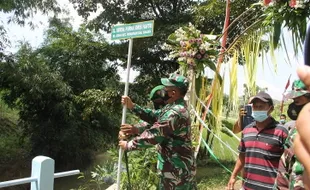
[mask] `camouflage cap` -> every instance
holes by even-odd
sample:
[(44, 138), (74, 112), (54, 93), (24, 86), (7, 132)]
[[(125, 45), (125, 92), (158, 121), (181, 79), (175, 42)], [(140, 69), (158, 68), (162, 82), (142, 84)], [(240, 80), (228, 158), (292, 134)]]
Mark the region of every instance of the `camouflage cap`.
[(163, 85), (159, 85), (155, 87), (151, 90), (149, 97), (150, 100), (154, 100), (154, 99), (162, 97), (164, 95), (156, 93), (158, 91), (159, 91), (163, 90), (165, 86)]
[(176, 73), (171, 73), (173, 74), (170, 74), (169, 78), (161, 78), (161, 83), (165, 86), (174, 86), (180, 88), (188, 88), (188, 83), (189, 85), (187, 78), (181, 75)]
[(292, 90), (298, 90), (296, 89), (303, 90), (307, 90), (307, 89), (304, 83), (299, 79), (300, 80), (295, 80), (292, 85)]
[(287, 93), (284, 94), (285, 98), (291, 99), (299, 97), (304, 95), (310, 93), (307, 89), (304, 83), (300, 80), (295, 80), (292, 85), (292, 90), (287, 92)]

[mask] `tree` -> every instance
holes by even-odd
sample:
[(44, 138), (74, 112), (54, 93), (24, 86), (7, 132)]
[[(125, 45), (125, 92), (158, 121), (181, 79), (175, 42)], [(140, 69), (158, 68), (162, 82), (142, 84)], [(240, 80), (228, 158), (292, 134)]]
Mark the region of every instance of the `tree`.
[(52, 69), (60, 73), (66, 82), (71, 86), (73, 93), (77, 95), (88, 89), (102, 89), (108, 86), (118, 85), (118, 82), (120, 78), (117, 73), (117, 69), (113, 61), (117, 59), (107, 42), (100, 35), (89, 32), (83, 25), (78, 31), (74, 31), (71, 25), (66, 21), (61, 21), (56, 18), (50, 19), (50, 26), (47, 31), (47, 35), (43, 47), (38, 49), (36, 53), (43, 58)]
[[(223, 31), (223, 27), (225, 19), (225, 1), (217, 0), (213, 0), (209, 1), (203, 1), (200, 5), (195, 7), (194, 10), (194, 15), (193, 20), (194, 22), (203, 33), (209, 33), (213, 32), (215, 34), (222, 34)], [(257, 0), (237, 0), (231, 2), (230, 15), (230, 21), (232, 22), (253, 4), (257, 2)], [(241, 30), (240, 30), (242, 26), (237, 26), (239, 27), (229, 28), (229, 37), (240, 34)]]
[(12, 63), (6, 62), (1, 64), (1, 88), (6, 91), (4, 98), (9, 105), (17, 107), (20, 111), (19, 113), (22, 127), (23, 127), (25, 136), (29, 137), (32, 145), (32, 153), (37, 154), (38, 153), (49, 156), (53, 156), (57, 159), (59, 159), (62, 152), (58, 152), (63, 148), (61, 146), (57, 146), (60, 142), (69, 146), (62, 137), (57, 134), (69, 132), (68, 128), (72, 128), (74, 126), (73, 115), (72, 96), (70, 87), (62, 81), (62, 77), (57, 73), (52, 72), (42, 59), (32, 55), (32, 50), (27, 43), (22, 45), (15, 58), (18, 61)]
[[(39, 11), (44, 14), (52, 13), (56, 15), (61, 12), (61, 10), (56, 0), (2, 0), (4, 1), (0, 1), (0, 12), (7, 13), (12, 13), (12, 15), (9, 19), (9, 22), (14, 22), (24, 27), (25, 23), (29, 24), (33, 29), (34, 26), (31, 20), (27, 22), (26, 20), (31, 17)], [(4, 54), (4, 50), (10, 43), (9, 39), (6, 36), (6, 30), (4, 26), (2, 24), (4, 21), (2, 17), (0, 20), (0, 60), (8, 58), (8, 56)]]
[(24, 131), (24, 135), (29, 138), (31, 143), (32, 155), (42, 154), (53, 157), (59, 164), (70, 164), (83, 163), (90, 159), (91, 153), (113, 144), (117, 137), (118, 127), (120, 123), (121, 104), (119, 103), (122, 86), (119, 82), (115, 67), (109, 65), (108, 61), (110, 54), (105, 42), (83, 29), (77, 32), (73, 31), (71, 27), (66, 24), (52, 21), (47, 37), (41, 48), (34, 50), (27, 44), (23, 43), (11, 62), (2, 62), (0, 66), (0, 86), (5, 92), (4, 98), (10, 105), (18, 108), (22, 127)]
[[(149, 38), (135, 39), (132, 60), (132, 65), (135, 70), (140, 71), (140, 75), (136, 78), (136, 82), (140, 85), (135, 85), (130, 89), (144, 97), (151, 87), (160, 83), (159, 78), (164, 77), (178, 69), (178, 65), (175, 59), (169, 59), (167, 51), (160, 48), (166, 41), (169, 35), (182, 26), (188, 25), (189, 22), (193, 22), (205, 35), (213, 31), (216, 34), (221, 34), (225, 15), (225, 2), (216, 0), (206, 1), (180, 0), (182, 1), (166, 0), (148, 1), (134, 0), (129, 4), (122, 0), (120, 1), (92, 0), (85, 3), (81, 0), (70, 0), (74, 5), (80, 15), (87, 19), (90, 13), (98, 10), (98, 6), (103, 9), (97, 17), (87, 23), (88, 28), (98, 31), (110, 32), (111, 25), (119, 23), (129, 23), (150, 20), (155, 20), (155, 25), (154, 36)], [(240, 14), (254, 1), (242, 0), (232, 2), (232, 18), (236, 18)], [(117, 53), (120, 60), (120, 65), (124, 66), (126, 62), (127, 46), (126, 40), (114, 45), (114, 49)]]
[[(144, 97), (148, 93), (152, 86), (158, 85), (160, 82), (159, 78), (164, 77), (178, 68), (178, 64), (173, 60), (166, 59), (169, 52), (161, 50), (161, 45), (165, 42), (169, 34), (179, 27), (191, 21), (191, 7), (196, 3), (190, 0), (172, 1), (173, 0), (165, 1), (162, 0), (158, 1), (135, 1), (131, 4), (127, 4), (123, 1), (107, 1), (103, 0), (97, 1), (88, 1), (89, 3), (85, 4), (84, 1), (76, 0), (72, 0), (80, 15), (86, 18), (88, 17), (90, 12), (97, 10), (98, 5), (104, 9), (95, 19), (88, 22), (87, 26), (98, 31), (101, 29), (106, 32), (110, 32), (111, 26), (112, 24), (123, 23), (129, 23), (150, 20), (155, 20), (154, 36), (149, 38), (135, 39), (132, 58), (132, 65), (134, 69), (140, 72), (140, 74), (135, 81), (140, 85), (135, 85), (130, 89), (137, 92)], [(115, 52), (119, 53), (120, 65), (125, 66), (126, 63), (127, 45), (126, 41), (123, 41), (119, 44), (113, 44)]]
[[(6, 0), (0, 2), (0, 11), (6, 13), (13, 13), (13, 17), (10, 17), (9, 22), (15, 22), (18, 24), (23, 25), (26, 23), (25, 20), (30, 17), (31, 17), (40, 10), (43, 14), (47, 14), (50, 12), (54, 12), (52, 13), (57, 14), (62, 11), (61, 10), (56, 0)], [(31, 25), (32, 25), (31, 21), (27, 23)]]

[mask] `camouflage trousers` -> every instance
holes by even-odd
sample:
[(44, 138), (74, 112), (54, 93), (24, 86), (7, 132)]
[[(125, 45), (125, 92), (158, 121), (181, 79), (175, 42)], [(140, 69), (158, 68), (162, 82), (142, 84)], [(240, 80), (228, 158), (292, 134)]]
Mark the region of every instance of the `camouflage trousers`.
[(159, 184), (157, 190), (197, 190), (197, 186), (195, 180), (193, 179), (189, 181), (182, 181), (170, 178), (166, 178), (163, 176), (159, 176), (160, 178)]

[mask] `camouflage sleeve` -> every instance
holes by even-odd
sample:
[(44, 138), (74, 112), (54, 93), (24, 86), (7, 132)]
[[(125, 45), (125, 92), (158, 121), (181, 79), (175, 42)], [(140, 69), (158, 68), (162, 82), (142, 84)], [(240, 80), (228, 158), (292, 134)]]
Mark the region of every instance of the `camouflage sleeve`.
[(284, 147), (285, 149), (285, 146), (284, 146), (289, 136), (289, 132), (285, 127), (282, 134), (282, 144)]
[(151, 146), (157, 144), (165, 142), (165, 140), (174, 134), (175, 131), (179, 131), (181, 134), (181, 132), (186, 129), (180, 129), (181, 126), (186, 123), (185, 119), (180, 118), (180, 116), (176, 114), (173, 114), (169, 116), (167, 120), (156, 123), (149, 129), (145, 130), (141, 135), (128, 142), (127, 146), (127, 150), (135, 150), (139, 148), (146, 148)]
[(275, 183), (277, 189), (286, 190), (288, 190), (291, 182), (292, 167), (291, 165), (293, 155), (294, 157), (294, 152), (292, 147), (293, 143), (292, 133), (290, 132), (289, 136), (288, 134), (288, 130), (285, 128), (284, 128), (282, 136), (282, 144), (284, 148), (284, 151), (279, 161), (279, 163), (277, 175)]
[(279, 165), (276, 179), (275, 184), (277, 189), (286, 190), (290, 189), (289, 188), (289, 182), (290, 184), (289, 177), (289, 164), (287, 159), (288, 159), (286, 152), (284, 152), (281, 157), (279, 163)]
[(140, 119), (141, 119), (147, 122), (148, 123), (152, 124), (156, 122), (159, 115), (160, 115), (161, 111), (162, 110), (157, 110), (147, 109), (143, 108), (136, 104), (135, 103), (134, 109), (133, 107), (132, 112), (136, 114), (136, 115), (140, 117)]
[(135, 126), (138, 130), (138, 133), (139, 135), (143, 133), (145, 130), (150, 128), (152, 126), (150, 124), (142, 120), (139, 122), (139, 123), (134, 125), (134, 128)]

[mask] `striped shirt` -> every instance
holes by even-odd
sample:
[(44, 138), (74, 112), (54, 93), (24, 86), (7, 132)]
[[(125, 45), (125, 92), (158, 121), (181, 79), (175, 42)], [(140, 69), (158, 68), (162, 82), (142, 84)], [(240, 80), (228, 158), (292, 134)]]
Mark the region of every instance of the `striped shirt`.
[(274, 186), (276, 176), (280, 158), (284, 150), (284, 143), (287, 137), (288, 133), (287, 129), (285, 128), (272, 118), (271, 122), (269, 126), (259, 131), (256, 126), (256, 122), (249, 124), (242, 132), (242, 138), (240, 144), (238, 148), (240, 153), (245, 153), (245, 163), (244, 167), (245, 171), (245, 176), (244, 190), (259, 190), (261, 189), (272, 190)]

